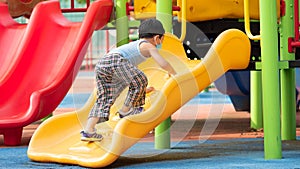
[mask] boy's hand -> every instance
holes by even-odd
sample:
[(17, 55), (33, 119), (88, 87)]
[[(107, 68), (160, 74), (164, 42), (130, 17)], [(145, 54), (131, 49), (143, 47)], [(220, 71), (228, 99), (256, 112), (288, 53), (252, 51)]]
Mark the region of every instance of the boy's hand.
[(166, 79), (168, 79), (172, 77), (172, 74), (168, 72), (164, 77)]
[(153, 87), (147, 87), (146, 89), (146, 93), (149, 93), (155, 90), (155, 88)]

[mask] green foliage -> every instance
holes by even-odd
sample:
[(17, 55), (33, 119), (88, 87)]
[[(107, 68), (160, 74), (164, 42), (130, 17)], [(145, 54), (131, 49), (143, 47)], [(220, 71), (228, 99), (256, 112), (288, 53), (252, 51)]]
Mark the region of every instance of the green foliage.
[[(75, 0), (79, 3), (77, 4), (86, 4), (86, 0)], [(90, 2), (94, 1), (95, 0), (90, 0)]]
[(86, 0), (75, 0), (80, 4), (85, 4), (86, 2)]
[[(76, 0), (77, 4), (86, 4), (86, 0)], [(66, 2), (70, 2), (70, 0), (63, 0)], [(90, 0), (90, 2), (96, 1), (94, 0)]]

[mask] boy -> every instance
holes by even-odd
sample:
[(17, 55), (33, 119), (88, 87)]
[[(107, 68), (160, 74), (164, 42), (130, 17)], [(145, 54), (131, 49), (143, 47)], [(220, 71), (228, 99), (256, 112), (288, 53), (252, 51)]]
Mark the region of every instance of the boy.
[(123, 90), (129, 85), (129, 89), (124, 104), (118, 112), (121, 119), (126, 116), (142, 113), (143, 109), (143, 105), (145, 104), (145, 98), (148, 81), (146, 75), (140, 70), (136, 66), (151, 57), (158, 63), (160, 67), (169, 72), (169, 74), (175, 75), (176, 73), (174, 69), (159, 53), (156, 47), (162, 43), (165, 31), (161, 23), (155, 19), (147, 19), (140, 24), (139, 31), (139, 40), (123, 45), (111, 51), (100, 59), (95, 68), (97, 87), (98, 90), (97, 95), (97, 100), (89, 115), (86, 127), (81, 133), (82, 137), (81, 138), (82, 141), (101, 141), (103, 138), (101, 134), (96, 133), (95, 127), (97, 123), (108, 121), (110, 108)]

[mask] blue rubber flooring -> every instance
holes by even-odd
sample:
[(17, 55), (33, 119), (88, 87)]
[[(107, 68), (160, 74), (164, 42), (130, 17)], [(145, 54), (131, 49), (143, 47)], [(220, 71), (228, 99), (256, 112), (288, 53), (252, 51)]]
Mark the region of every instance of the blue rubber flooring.
[[(220, 140), (208, 140), (204, 142), (195, 141), (173, 142), (171, 148), (160, 150), (154, 149), (154, 142), (140, 142), (129, 149), (115, 162), (107, 168), (171, 168), (186, 168), (223, 169), (246, 169), (251, 168), (264, 169), (269, 168), (292, 169), (296, 169), (300, 168), (300, 141), (282, 141), (282, 159), (264, 160), (263, 139), (259, 138), (251, 139), (242, 139)], [(68, 165), (53, 163), (41, 163), (32, 161), (26, 156), (27, 147), (19, 147), (15, 148), (0, 148), (0, 168), (16, 168), (28, 169), (32, 168), (43, 169), (52, 169), (57, 168), (76, 169), (85, 168), (78, 166)]]

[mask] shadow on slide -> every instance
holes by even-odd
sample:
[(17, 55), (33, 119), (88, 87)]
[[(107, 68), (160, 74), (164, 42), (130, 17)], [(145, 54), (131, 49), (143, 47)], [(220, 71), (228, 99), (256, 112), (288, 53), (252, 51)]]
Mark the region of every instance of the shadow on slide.
[(166, 35), (162, 47), (161, 53), (175, 68), (178, 73), (176, 76), (168, 77), (167, 72), (160, 69), (151, 58), (139, 66), (147, 74), (149, 81), (149, 86), (153, 86), (156, 90), (147, 94), (145, 109), (143, 113), (137, 115), (126, 117), (117, 121), (113, 120), (114, 113), (119, 109), (123, 102), (126, 91), (123, 92), (112, 108), (110, 120), (96, 126), (98, 131), (105, 137), (101, 142), (84, 142), (80, 141), (80, 130), (82, 130), (86, 122), (88, 114), (92, 107), (95, 100), (96, 91), (94, 91), (84, 107), (78, 111), (70, 112), (52, 117), (40, 125), (34, 134), (28, 148), (28, 156), (32, 161), (47, 162), (52, 162), (74, 164), (89, 167), (104, 167), (109, 165), (115, 161), (120, 155), (142, 138), (150, 131), (170, 116), (177, 110), (223, 74), (230, 69), (243, 69), (248, 66), (250, 55), (250, 43), (247, 36), (242, 32), (236, 29), (232, 29), (223, 32), (215, 41), (205, 58), (201, 61), (192, 61), (186, 58), (181, 42), (175, 37), (171, 35)]

